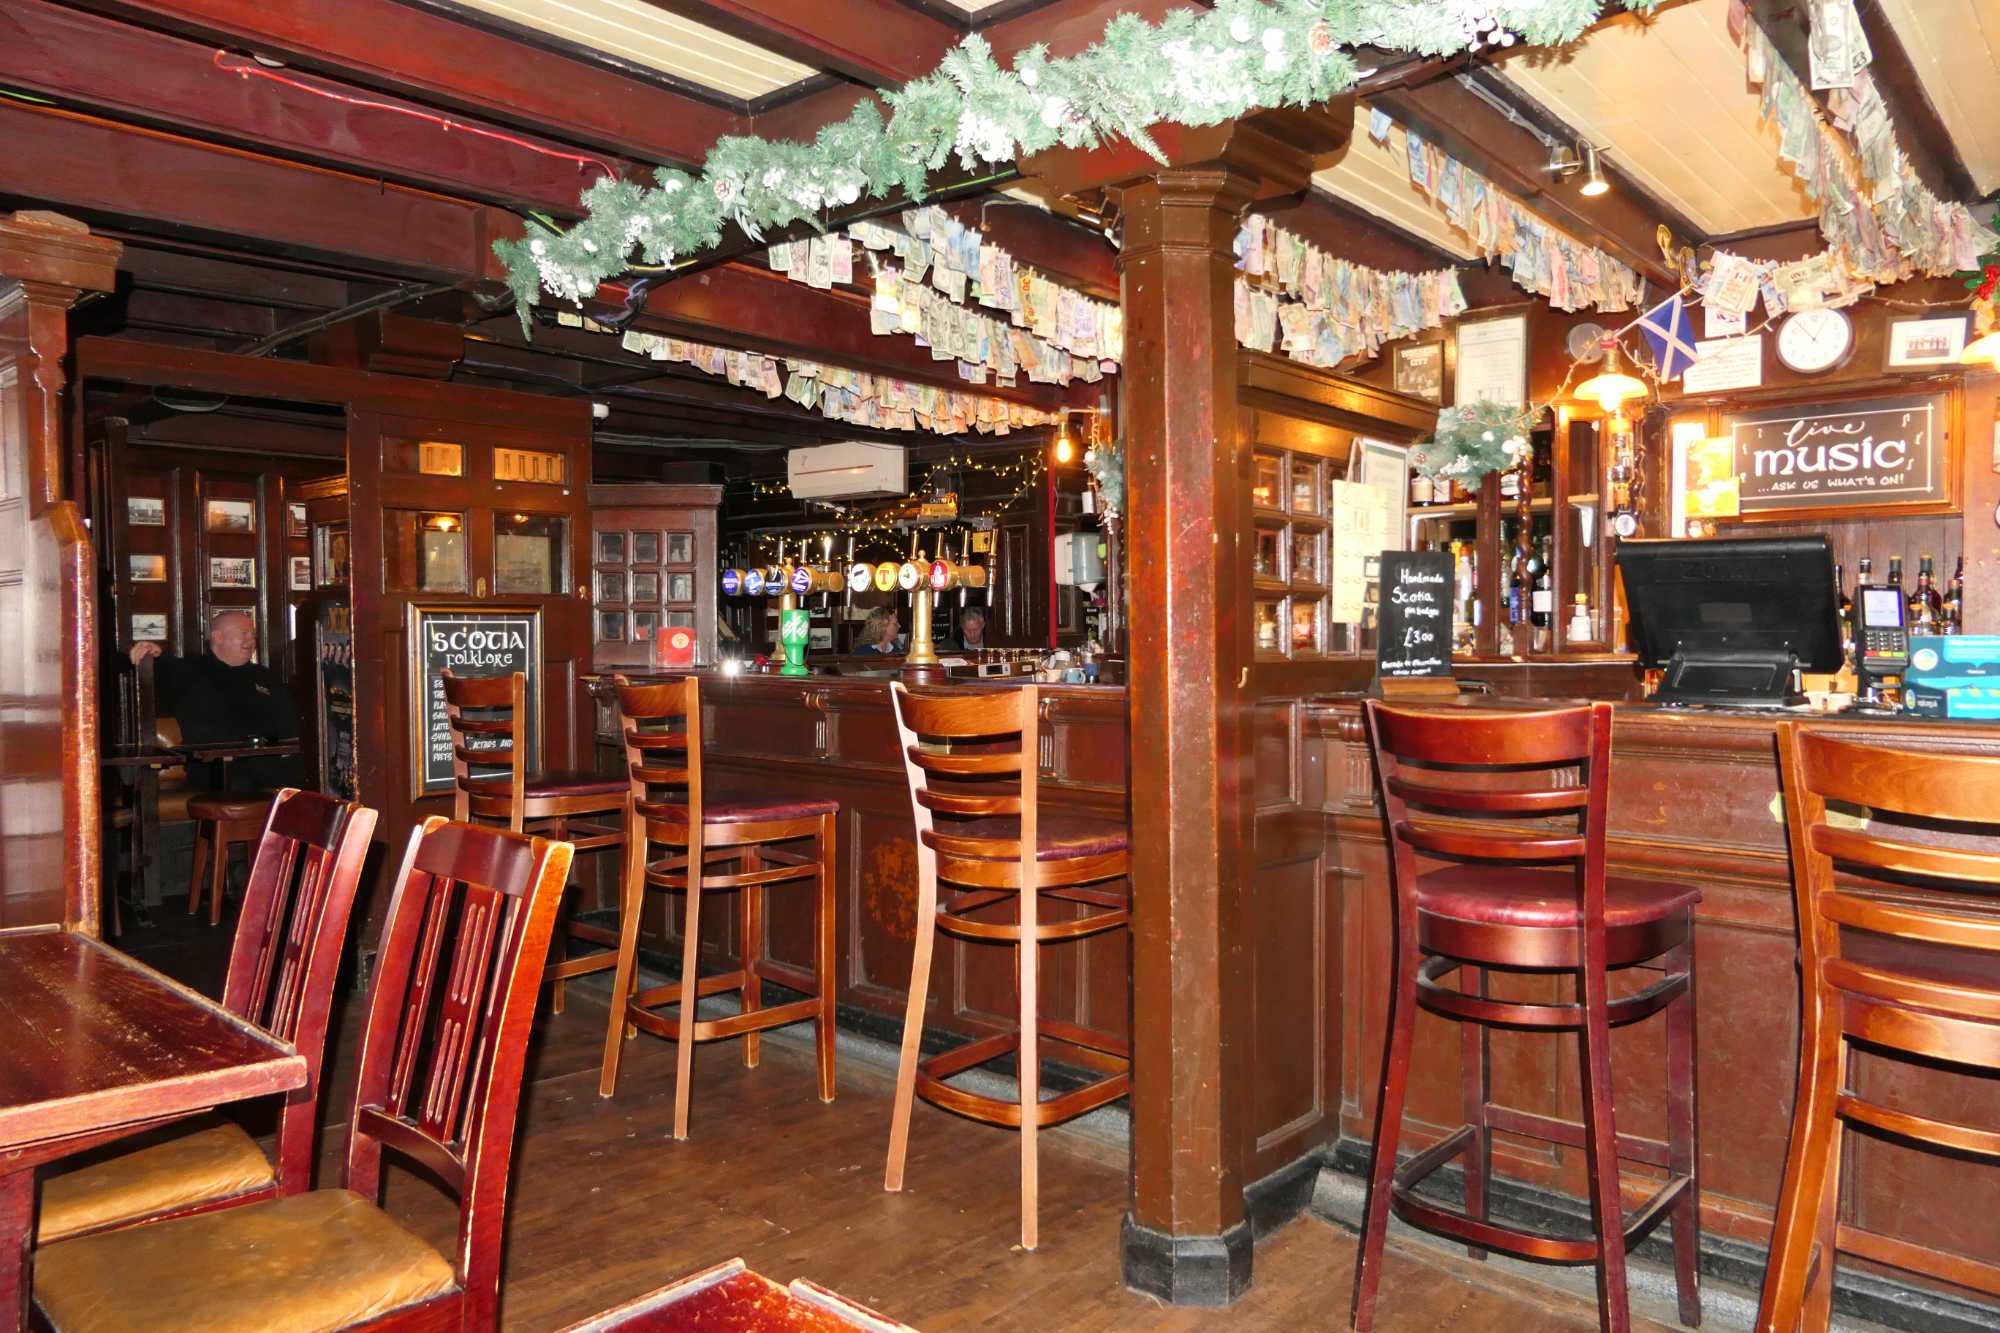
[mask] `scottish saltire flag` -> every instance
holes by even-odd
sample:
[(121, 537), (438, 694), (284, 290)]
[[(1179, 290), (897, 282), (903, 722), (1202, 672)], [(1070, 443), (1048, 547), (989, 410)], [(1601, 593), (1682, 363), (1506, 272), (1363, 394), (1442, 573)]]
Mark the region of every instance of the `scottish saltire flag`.
[(1660, 381), (1670, 381), (1678, 378), (1696, 362), (1696, 355), (1691, 320), (1680, 293), (1676, 293), (1640, 317), (1639, 326), (1652, 350)]

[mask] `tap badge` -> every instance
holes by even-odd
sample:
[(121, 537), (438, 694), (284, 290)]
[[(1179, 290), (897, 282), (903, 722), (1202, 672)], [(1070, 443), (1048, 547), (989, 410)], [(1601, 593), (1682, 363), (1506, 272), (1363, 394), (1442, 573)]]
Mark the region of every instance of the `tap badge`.
[(903, 591), (914, 591), (923, 580), (923, 575), (914, 563), (906, 562), (900, 566), (897, 575), (897, 583)]
[(792, 573), (790, 582), (791, 590), (796, 594), (806, 594), (811, 590), (813, 570), (806, 566), (799, 566)]
[(855, 563), (848, 569), (846, 579), (848, 589), (852, 592), (865, 592), (873, 583), (874, 577), (873, 568), (865, 563)]
[(898, 567), (894, 562), (884, 561), (874, 568), (874, 585), (878, 591), (889, 592), (896, 589), (898, 582)]
[(745, 573), (742, 584), (744, 592), (748, 595), (753, 596), (759, 595), (763, 592), (764, 582), (764, 576), (760, 571), (753, 569)]
[(742, 588), (744, 577), (741, 571), (732, 568), (724, 571), (721, 577), (721, 586), (724, 596), (736, 596)]
[(943, 591), (948, 587), (952, 573), (951, 566), (943, 561), (932, 562), (929, 572), (929, 586), (936, 591)]

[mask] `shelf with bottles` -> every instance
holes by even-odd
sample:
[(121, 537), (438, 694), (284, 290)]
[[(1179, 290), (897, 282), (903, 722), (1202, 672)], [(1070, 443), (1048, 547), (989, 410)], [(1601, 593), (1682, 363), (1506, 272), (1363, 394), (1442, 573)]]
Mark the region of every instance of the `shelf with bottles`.
[(1454, 559), (1454, 654), (1468, 659), (1604, 654), (1611, 650), (1611, 635), (1600, 613), (1611, 593), (1613, 540), (1603, 503), (1612, 490), (1601, 446), (1606, 422), (1561, 409), (1530, 434), (1531, 453), (1518, 470), (1486, 477), (1473, 501), (1454, 498), (1441, 505), (1421, 480), (1414, 479), (1407, 524), (1412, 548), (1449, 551)]
[(1353, 652), (1351, 627), (1331, 625), (1330, 484), (1339, 472), (1332, 460), (1302, 449), (1259, 448), (1254, 455), (1252, 576), (1254, 649), (1259, 658), (1276, 659), (1324, 656), (1333, 652)]

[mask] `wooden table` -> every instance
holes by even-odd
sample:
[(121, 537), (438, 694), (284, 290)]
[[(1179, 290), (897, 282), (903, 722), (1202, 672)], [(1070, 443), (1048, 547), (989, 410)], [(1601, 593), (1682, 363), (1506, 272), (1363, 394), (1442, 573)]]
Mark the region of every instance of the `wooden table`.
[(561, 1333), (915, 1333), (907, 1327), (801, 1278), (785, 1287), (748, 1269), (740, 1257), (695, 1274), (570, 1327)]
[(305, 1084), (306, 1064), (294, 1048), (96, 939), (51, 928), (0, 932), (0, 1329), (25, 1329), (31, 1300), (29, 1265), (34, 1229), (35, 1167), (160, 1122), (226, 1103), (291, 1090)]

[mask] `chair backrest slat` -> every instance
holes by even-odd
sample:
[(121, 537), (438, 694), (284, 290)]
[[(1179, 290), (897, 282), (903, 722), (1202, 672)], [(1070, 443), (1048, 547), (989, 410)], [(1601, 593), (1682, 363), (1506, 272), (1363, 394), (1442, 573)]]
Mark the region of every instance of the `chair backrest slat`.
[(634, 685), (623, 675), (614, 676), (618, 705), (617, 727), (625, 745), (632, 801), (686, 808), (691, 834), (699, 841), (703, 797), (699, 758), (701, 751), (701, 709), (698, 676), (677, 677), (664, 682)]
[(896, 681), (892, 693), (918, 837), (917, 850), (920, 874), (936, 875), (938, 851), (931, 845), (933, 834), (944, 838), (962, 820), (1001, 817), (1021, 820), (1019, 838), (949, 838), (951, 847), (1018, 866), (1007, 887), (1031, 888), (1036, 881), (1035, 845), (1039, 772), (1040, 695), (1036, 686), (996, 690), (913, 691)]
[(1371, 698), (1364, 709), (1390, 852), (1391, 878), (1406, 928), (1413, 928), (1420, 856), (1436, 859), (1570, 867), (1576, 873), (1578, 926), (1587, 933), (1585, 956), (1601, 949), (1612, 710), (1608, 703), (1534, 711), (1397, 708)]
[(574, 851), (569, 844), (430, 817), (412, 833), (385, 922), (364, 1036), (347, 1161), (347, 1187), (371, 1199), (379, 1193), (381, 1156), (386, 1145), (433, 1165), (459, 1196), (460, 1220), (457, 1271), (467, 1304), (463, 1327), (490, 1327), (497, 1305), (500, 1235), (527, 1042), (558, 903)]
[[(1953, 1009), (1948, 993), (1909, 970), (1910, 957), (1893, 944), (1900, 941), (1967, 951), (1974, 971), (1992, 967), (1991, 956), (2000, 952), (2000, 921), (1992, 913), (2000, 901), (2000, 758), (1891, 748), (1835, 738), (1823, 726), (1786, 720), (1778, 726), (1778, 746), (1790, 845), (1802, 967), (1810, 985), (1866, 975), (1873, 989), (1924, 997), (1921, 1007), (1990, 1022), (1987, 1002)], [(1828, 805), (1849, 806), (1848, 817), (1836, 823)], [(1995, 973), (1992, 991), (2000, 994), (2000, 973)], [(1857, 829), (1853, 807), (1866, 819)]]
[(470, 818), (471, 784), (504, 778), (508, 781), (512, 830), (519, 833), (523, 825), (526, 761), (519, 730), (527, 705), (525, 673), (487, 677), (462, 677), (445, 668), (441, 676), (452, 749), (455, 792), (453, 818), (463, 823)]
[(223, 1004), (232, 1012), (294, 1045), (307, 1063), (307, 1082), (287, 1098), (281, 1116), (276, 1158), (280, 1189), (289, 1194), (309, 1187), (318, 1092), (334, 985), (339, 971), (354, 900), (377, 819), (374, 809), (287, 787), (277, 793), (254, 855), (224, 981)]

